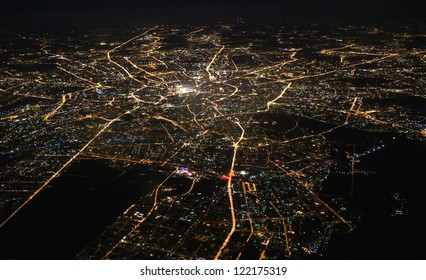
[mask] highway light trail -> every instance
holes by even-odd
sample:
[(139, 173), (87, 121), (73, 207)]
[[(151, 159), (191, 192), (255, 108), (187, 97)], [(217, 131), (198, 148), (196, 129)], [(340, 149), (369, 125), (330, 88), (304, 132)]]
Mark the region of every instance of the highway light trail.
[(265, 111), (269, 111), (270, 110), (270, 106), (274, 104), (275, 104), (275, 103), (278, 99), (282, 98), (282, 97), (291, 86), (292, 83), (290, 82), (281, 92), (276, 98), (272, 100), (267, 102)]
[(125, 115), (135, 111), (138, 107), (133, 108), (135, 109), (130, 110), (113, 119), (104, 125), (103, 128), (98, 131), (93, 138), (92, 138), (76, 153), (56, 171), (47, 181), (43, 184), (28, 198), (11, 214), (0, 224), (0, 229), (11, 219), (27, 204), (42, 191), (45, 187), (49, 185), (52, 180), (54, 179), (78, 157), (101, 135), (113, 124), (119, 120)]
[(231, 229), (224, 241), (222, 245), (216, 254), (214, 258), (215, 260), (219, 259), (223, 251), (228, 244), (236, 228), (236, 221), (234, 205), (232, 191), (233, 193), (232, 186), (233, 186), (232, 182), (232, 178), (234, 174), (234, 168), (236, 160), (236, 157), (240, 142), (244, 139), (245, 130), (244, 129), (239, 122), (235, 122), (240, 128), (242, 132), (237, 142), (234, 143), (234, 149), (232, 161), (231, 166), (229, 173), (229, 178), (227, 184), (227, 189), (229, 200), (231, 213), (232, 225)]
[(111, 58), (111, 54), (124, 46), (137, 39), (150, 32), (155, 29), (157, 28), (155, 27), (153, 27), (138, 35), (133, 37), (126, 41), (116, 47), (115, 47), (107, 52), (107, 57), (108, 61), (112, 63), (117, 66), (125, 72), (129, 78), (141, 84), (143, 82), (138, 79), (137, 79), (122, 65), (117, 62)]
[(212, 74), (210, 70), (211, 65), (214, 63), (218, 55), (224, 50), (225, 46), (222, 46), (219, 51), (215, 54), (210, 62), (207, 66), (206, 69), (205, 69), (209, 76), (209, 79), (210, 81), (213, 80), (214, 76)]

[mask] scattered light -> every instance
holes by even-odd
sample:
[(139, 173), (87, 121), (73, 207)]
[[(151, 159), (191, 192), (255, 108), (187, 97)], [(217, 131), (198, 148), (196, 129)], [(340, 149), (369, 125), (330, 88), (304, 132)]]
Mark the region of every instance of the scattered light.
[(177, 89), (177, 93), (180, 94), (185, 94), (189, 93), (194, 92), (194, 89), (190, 88), (191, 87), (177, 86), (176, 89)]
[(223, 180), (229, 180), (230, 178), (228, 175), (224, 174), (221, 176), (222, 181)]

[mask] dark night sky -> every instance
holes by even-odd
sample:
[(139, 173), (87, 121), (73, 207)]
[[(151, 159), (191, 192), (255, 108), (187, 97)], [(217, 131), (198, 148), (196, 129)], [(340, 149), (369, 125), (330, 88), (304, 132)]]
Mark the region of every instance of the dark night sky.
[(53, 10), (72, 9), (76, 10), (97, 9), (101, 7), (119, 8), (132, 8), (161, 7), (166, 8), (172, 6), (203, 6), (220, 5), (224, 6), (235, 5), (239, 5), (240, 8), (255, 5), (275, 5), (284, 4), (288, 6), (297, 6), (305, 8), (313, 7), (318, 8), (327, 8), (332, 7), (339, 8), (373, 9), (387, 7), (396, 7), (425, 6), (423, 0), (345, 0), (341, 1), (335, 0), (248, 0), (193, 0), (134, 0), (72, 0), (65, 1), (53, 0), (49, 0), (29, 1), (17, 0), (9, 2), (2, 5), (2, 9), (11, 10), (23, 10), (46, 9)]
[(383, 14), (414, 13), (418, 13), (425, 9), (426, 5), (424, 0), (348, 0), (344, 1), (330, 0), (219, 0), (211, 0), (207, 1), (201, 0), (125, 0), (120, 1), (104, 0), (69, 0), (67, 1), (53, 0), (25, 1), (19, 0), (3, 3), (1, 9), (3, 13), (18, 12), (27, 12), (32, 13), (36, 12), (57, 11), (88, 11), (105, 10), (109, 11), (126, 10), (140, 11), (169, 9), (186, 11), (190, 13), (195, 12), (208, 12), (209, 9), (217, 7), (223, 8), (222, 13), (227, 13), (226, 8), (243, 13), (253, 10), (262, 11), (270, 11), (289, 13), (294, 12), (298, 14), (308, 13), (312, 13), (317, 15), (338, 13), (344, 16), (349, 15), (355, 16), (373, 13), (377, 15)]
[(144, 20), (148, 23), (186, 23), (191, 24), (215, 22), (220, 21), (231, 22), (238, 18), (260, 23), (278, 22), (288, 20), (312, 19), (327, 20), (360, 20), (369, 21), (374, 20), (417, 19), (426, 17), (426, 0), (349, 0), (345, 1), (329, 0), (213, 0), (206, 1), (202, 0), (124, 0), (120, 1), (104, 0), (76, 0), (70, 1), (53, 0), (27, 1), (17, 0), (4, 3), (0, 10), (0, 24), (6, 24), (6, 27), (20, 26), (47, 25), (57, 21), (69, 21), (78, 22), (84, 25), (97, 24), (97, 26), (122, 24), (137, 20)]

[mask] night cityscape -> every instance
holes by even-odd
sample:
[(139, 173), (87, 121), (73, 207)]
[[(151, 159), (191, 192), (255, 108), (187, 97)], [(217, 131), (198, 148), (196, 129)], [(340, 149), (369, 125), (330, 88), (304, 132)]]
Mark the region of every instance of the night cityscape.
[[(114, 11), (107, 9), (90, 16), (99, 4), (119, 5), (109, 1), (96, 1), (84, 11), (66, 3), (49, 9), (52, 1), (35, 4), (20, 12), (20, 2), (12, 4), (0, 27), (0, 259), (112, 259), (127, 260), (224, 259), (228, 260), (343, 259), (426, 259), (426, 246), (424, 241), (425, 209), (426, 101), (426, 38), (424, 5), (412, 0), (408, 8), (397, 1), (390, 1), (396, 6), (383, 6), (385, 1), (376, 1), (370, 10), (359, 4), (338, 5), (339, 1), (329, 1), (323, 10), (311, 0), (297, 4), (276, 0), (260, 6), (249, 0), (246, 8), (240, 8), (241, 1), (218, 1), (217, 7), (188, 1), (186, 9), (180, 1), (161, 1), (156, 4), (134, 4), (136, 11), (117, 11), (123, 18), (112, 20)], [(22, 16), (15, 25), (14, 15)], [(139, 10), (147, 19), (136, 16)], [(38, 20), (50, 14), (52, 19)]]

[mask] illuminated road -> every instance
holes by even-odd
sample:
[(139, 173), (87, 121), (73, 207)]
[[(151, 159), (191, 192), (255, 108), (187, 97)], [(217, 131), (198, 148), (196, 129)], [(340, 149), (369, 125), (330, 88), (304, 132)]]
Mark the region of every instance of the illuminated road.
[[(336, 226), (349, 232), (354, 229), (357, 216), (340, 196), (326, 204), (318, 193), (322, 183), (338, 166), (343, 174), (355, 174), (355, 160), (364, 154), (354, 154), (353, 147), (369, 151), (369, 140), (387, 134), (422, 141), (426, 135), (423, 123), (424, 116), (410, 104), (422, 105), (424, 98), (422, 94), (425, 50), (407, 48), (407, 40), (421, 36), (412, 31), (385, 33), (394, 43), (383, 46), (382, 36), (372, 36), (370, 27), (339, 26), (339, 32), (320, 29), (316, 26), (298, 28), (298, 37), (293, 32), (295, 28), (250, 26), (241, 23), (210, 26), (142, 26), (116, 33), (94, 32), (80, 37), (70, 34), (66, 40), (40, 35), (5, 37), (0, 46), (0, 55), (5, 57), (0, 77), (0, 124), (2, 132), (0, 152), (7, 160), (0, 168), (1, 213), (11, 213), (0, 225), (0, 229), (63, 172), (85, 161), (101, 162), (120, 174), (122, 180), (143, 185), (152, 172), (165, 177), (151, 184), (154, 188), (151, 194), (134, 197), (130, 207), (113, 221), (79, 256), (98, 259), (145, 258), (195, 259), (200, 258), (226, 259), (231, 258), (299, 258), (312, 253), (306, 244), (321, 248), (328, 246), (327, 233)], [(347, 129), (356, 135), (347, 141)], [(303, 233), (312, 226), (313, 235)], [(18, 38), (23, 47), (13, 43)], [(181, 170), (191, 170), (191, 175)]]
[(212, 80), (216, 78), (212, 75), (212, 74), (210, 70), (211, 66), (215, 61), (218, 55), (220, 55), (220, 53), (224, 50), (225, 46), (222, 46), (218, 52), (216, 53), (215, 54), (210, 62), (207, 66), (206, 69), (205, 69), (209, 76), (209, 80), (211, 81)]
[(107, 52), (107, 57), (108, 61), (112, 63), (117, 66), (125, 72), (129, 78), (141, 84), (142, 84), (142, 80), (141, 82), (140, 80), (135, 78), (125, 67), (117, 62), (111, 58), (112, 53), (116, 51), (124, 46), (141, 37), (155, 29), (157, 28), (155, 27), (153, 27), (138, 35), (133, 37), (126, 41), (116, 47), (115, 47)]
[(242, 182), (242, 186), (244, 197), (245, 202), (247, 211), (247, 215), (249, 220), (250, 228), (250, 234), (247, 239), (246, 242), (247, 244), (250, 240), (250, 239), (253, 235), (254, 234), (253, 221), (250, 214), (250, 208), (248, 202), (247, 196), (246, 189), (244, 185), (244, 182)]
[(27, 199), (10, 215), (0, 224), (0, 229), (11, 219), (29, 202), (39, 193), (47, 186), (49, 185), (51, 181), (55, 178), (66, 168), (77, 158), (102, 134), (113, 124), (121, 119), (125, 115), (130, 114), (134, 111), (140, 107), (136, 107), (131, 110), (126, 112), (110, 121), (104, 125), (102, 129), (97, 132), (93, 138), (92, 138), (76, 153), (66, 162), (40, 187)]
[(298, 183), (306, 189), (318, 202), (324, 206), (340, 220), (348, 226), (350, 230), (353, 230), (355, 227), (349, 222), (345, 219), (332, 208), (326, 203), (322, 200), (308, 187), (306, 183), (299, 179), (289, 172), (282, 167), (276, 164), (275, 162), (269, 161), (271, 163), (281, 170), (286, 174), (291, 177)]
[(289, 244), (288, 232), (284, 217), (282, 215), (272, 201), (270, 201), (271, 206), (272, 206), (279, 216), (282, 222), (283, 226), (283, 232), (285, 237), (286, 249), (290, 257), (291, 255), (291, 250)]
[(153, 205), (149, 212), (133, 227), (131, 231), (130, 231), (117, 242), (103, 257), (102, 259), (107, 259), (114, 250), (124, 242), (125, 242), (126, 238), (129, 236), (144, 223), (147, 218), (151, 216), (151, 215), (155, 210), (157, 206), (157, 201), (160, 188), (176, 173), (177, 169), (176, 169), (163, 180), (155, 189), (153, 194), (154, 198)]
[(214, 258), (215, 260), (219, 259), (223, 251), (229, 242), (236, 228), (236, 222), (234, 205), (232, 191), (233, 193), (232, 186), (233, 186), (232, 182), (232, 178), (234, 174), (234, 166), (236, 161), (236, 157), (239, 146), (239, 144), (244, 138), (245, 131), (244, 129), (239, 122), (235, 122), (240, 128), (242, 132), (237, 142), (234, 143), (234, 149), (232, 161), (231, 166), (229, 173), (229, 177), (227, 185), (227, 190), (228, 194), (231, 213), (232, 222), (232, 226), (230, 231), (224, 241), (222, 245), (216, 254)]

